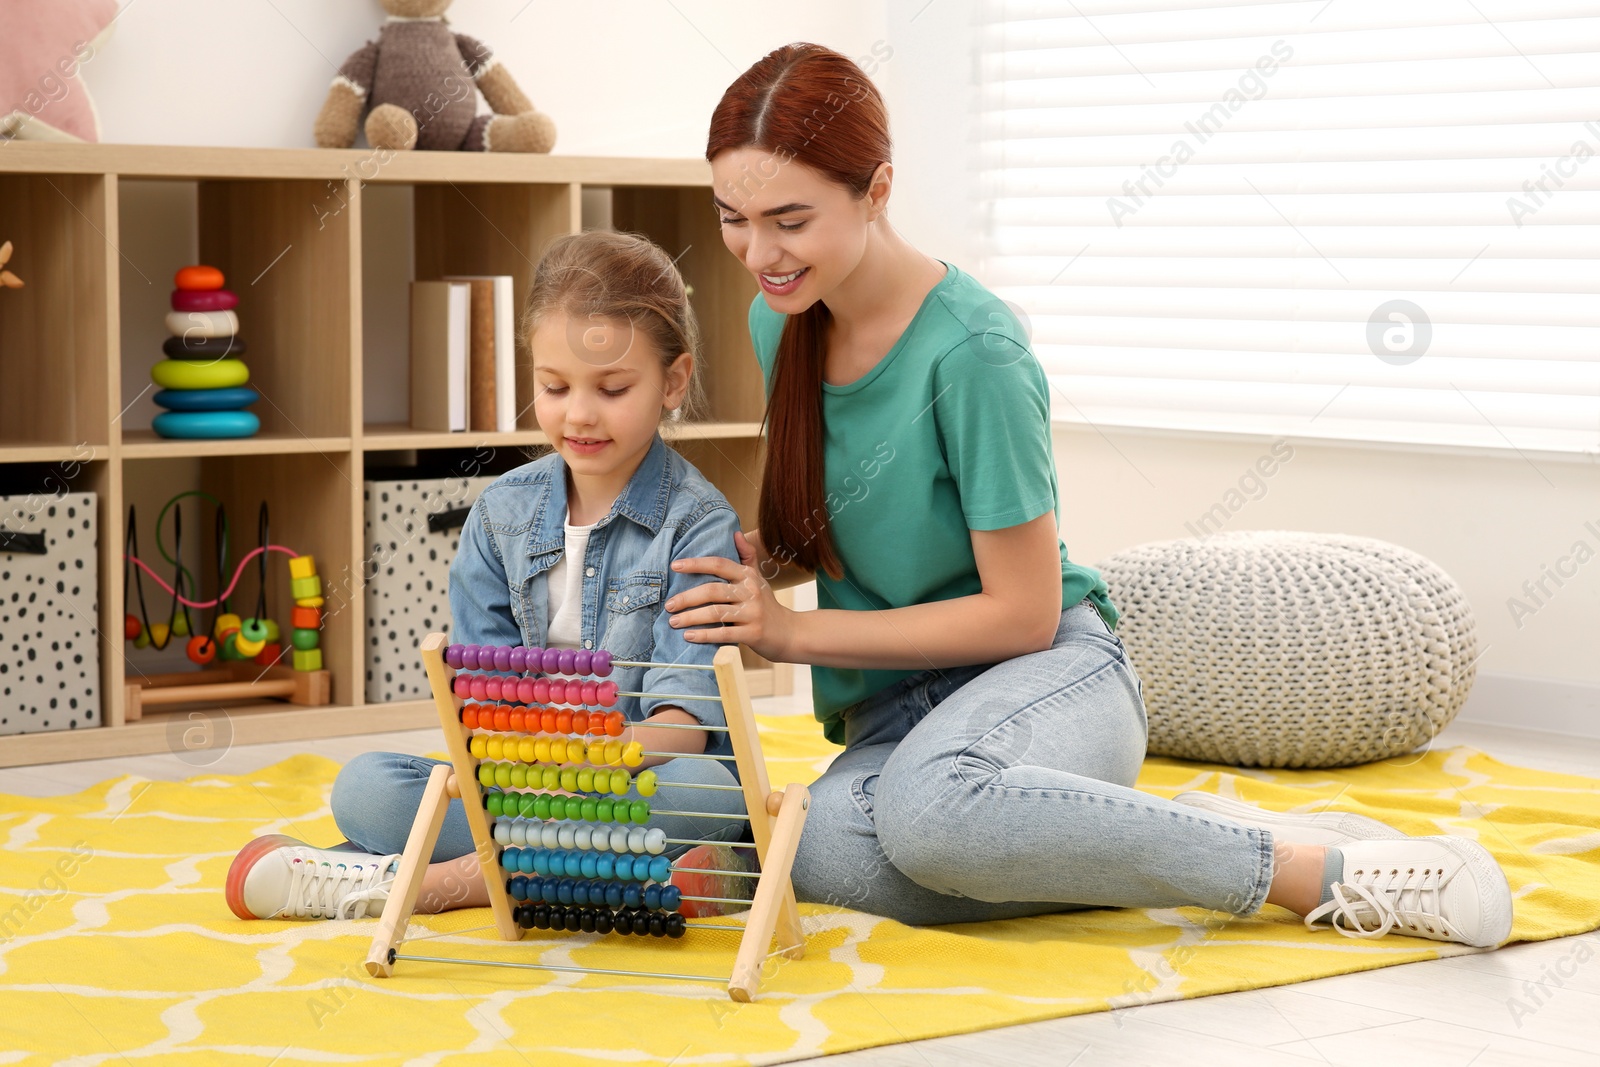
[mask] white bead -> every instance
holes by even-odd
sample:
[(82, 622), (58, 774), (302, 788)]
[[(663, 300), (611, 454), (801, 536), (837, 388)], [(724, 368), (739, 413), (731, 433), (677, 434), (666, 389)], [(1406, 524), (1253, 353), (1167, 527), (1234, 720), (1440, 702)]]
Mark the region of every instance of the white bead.
[(640, 827), (634, 827), (629, 830), (628, 850), (636, 855), (644, 852), (646, 837), (644, 829)]
[(606, 852), (611, 851), (609, 831), (603, 826), (598, 826), (593, 828), (591, 836), (591, 847), (596, 850)]
[(558, 837), (559, 847), (566, 849), (574, 848), (575, 838), (574, 828), (570, 825), (562, 825), (558, 832)]
[(618, 826), (612, 828), (610, 836), (611, 840), (612, 851), (625, 854), (628, 850), (628, 832), (626, 828)]
[(530, 833), (537, 833), (536, 828), (524, 821), (517, 821), (512, 824), (512, 830), (513, 842), (520, 846), (528, 846)]
[(559, 832), (556, 824), (548, 822), (541, 825), (540, 833), (540, 843), (546, 848), (557, 848), (559, 840)]
[(495, 839), (499, 844), (508, 845), (512, 843), (511, 831), (511, 827), (509, 822), (505, 820), (496, 820), (494, 827), (494, 835)]
[(658, 827), (647, 829), (645, 836), (645, 847), (647, 852), (652, 855), (658, 855), (664, 852), (666, 841), (666, 835), (664, 830)]
[(591, 839), (592, 829), (589, 825), (579, 825), (574, 830), (574, 839), (576, 847), (581, 850), (590, 850), (592, 847)]

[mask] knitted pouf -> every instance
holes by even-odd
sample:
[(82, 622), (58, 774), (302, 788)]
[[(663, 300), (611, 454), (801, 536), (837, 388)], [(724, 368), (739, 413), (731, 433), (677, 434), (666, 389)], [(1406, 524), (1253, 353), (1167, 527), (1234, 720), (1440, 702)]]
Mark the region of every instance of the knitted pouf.
[(1392, 757), (1426, 744), (1457, 714), (1471, 689), (1477, 648), (1473, 615), (1459, 587), (1440, 567), (1414, 552), (1376, 539), (1296, 532), (1242, 532), (1142, 545), (1118, 553), (1099, 565), (1123, 618), (1116, 628), (1143, 683), (1152, 754), (1248, 766), (1277, 767), (1338, 767)]

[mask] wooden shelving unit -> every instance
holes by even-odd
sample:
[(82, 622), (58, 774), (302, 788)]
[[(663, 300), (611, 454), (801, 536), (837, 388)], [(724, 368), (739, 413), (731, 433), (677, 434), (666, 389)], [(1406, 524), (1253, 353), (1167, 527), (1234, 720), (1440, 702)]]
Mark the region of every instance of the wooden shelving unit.
[[(122, 547), (130, 489), (175, 472), (222, 500), (240, 529), (251, 527), (258, 501), (269, 503), (274, 540), (314, 553), (330, 595), (322, 646), (333, 681), (333, 706), (307, 709), (276, 703), (225, 706), (233, 743), (302, 739), (431, 725), (431, 703), (366, 704), (364, 696), (363, 477), (368, 455), (543, 445), (530, 405), (531, 381), (519, 380), (519, 429), (510, 433), (443, 434), (364, 419), (362, 191), (372, 185), (412, 185), (415, 276), (510, 273), (520, 300), (545, 243), (584, 226), (583, 203), (603, 189), (613, 227), (647, 234), (675, 255), (691, 287), (703, 334), (707, 420), (666, 426), (666, 436), (725, 492), (747, 525), (755, 522), (764, 398), (745, 323), (755, 283), (722, 247), (709, 194), (710, 170), (701, 161), (432, 153), (242, 149), (17, 143), (0, 146), (0, 236), (26, 251), (25, 287), (0, 298), (0, 465), (75, 465), (74, 487), (98, 493), (102, 720), (117, 721), (124, 676)], [(119, 193), (137, 181), (193, 182), (200, 260), (220, 267), (241, 297), (240, 312), (262, 431), (241, 441), (173, 442), (122, 424), (124, 362), (147, 368), (158, 355), (123, 351)], [(141, 722), (91, 729), (0, 737), (0, 767), (163, 751), (190, 710), (151, 710)], [(790, 691), (792, 670), (745, 653), (755, 695)]]

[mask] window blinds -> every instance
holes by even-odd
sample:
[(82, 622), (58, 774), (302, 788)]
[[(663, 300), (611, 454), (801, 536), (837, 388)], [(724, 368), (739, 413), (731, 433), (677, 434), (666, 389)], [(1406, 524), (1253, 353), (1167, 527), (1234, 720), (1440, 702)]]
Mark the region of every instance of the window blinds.
[(1287, 3), (1191, 0), (990, 0), (980, 31), (980, 160), (986, 245), (980, 270), (987, 285), (1022, 311), (1052, 382), (1057, 418), (1103, 426), (1133, 426), (1600, 453), (1600, 11), (1592, 0), (1319, 0)]

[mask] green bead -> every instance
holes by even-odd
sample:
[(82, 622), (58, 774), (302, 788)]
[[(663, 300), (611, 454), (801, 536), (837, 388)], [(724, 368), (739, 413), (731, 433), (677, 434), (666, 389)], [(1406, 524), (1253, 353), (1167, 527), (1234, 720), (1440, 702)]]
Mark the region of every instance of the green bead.
[(598, 813), (598, 806), (596, 801), (591, 798), (586, 798), (581, 801), (581, 817), (584, 821), (591, 822), (595, 821)]
[(524, 818), (534, 818), (537, 801), (537, 794), (522, 793), (517, 796), (515, 804), (517, 814)]
[(649, 804), (642, 800), (635, 800), (629, 806), (631, 821), (638, 825), (645, 825), (649, 822), (650, 810)]
[(489, 814), (498, 817), (504, 814), (502, 808), (504, 794), (497, 791), (486, 793), (485, 800), (486, 808)]
[(173, 619), (171, 630), (172, 635), (176, 637), (185, 637), (189, 636), (189, 627), (185, 614), (179, 613)]
[(495, 785), (495, 765), (488, 762), (483, 762), (479, 764), (477, 775), (481, 785), (488, 787)]
[(238, 631), (232, 631), (222, 640), (219, 653), (219, 657), (224, 660), (236, 661), (241, 658), (236, 646)]
[(551, 766), (546, 766), (542, 772), (542, 786), (547, 789), (554, 790), (560, 788), (560, 772), (558, 768)]
[(596, 816), (599, 821), (605, 823), (611, 823), (614, 819), (613, 802), (609, 799), (600, 799), (597, 804)]
[(320, 642), (320, 631), (312, 629), (296, 629), (291, 631), (291, 643), (296, 650), (307, 651), (317, 648)]
[(508, 788), (512, 785), (511, 774), (511, 765), (504, 763), (495, 763), (494, 778), (495, 784), (499, 785), (502, 789)]
[(552, 818), (552, 807), (551, 798), (544, 794), (534, 794), (533, 807), (534, 816), (541, 820), (548, 820)]
[(265, 640), (268, 642), (277, 642), (282, 634), (279, 625), (276, 621), (269, 618), (264, 621), (266, 632)]
[(527, 780), (527, 766), (519, 763), (512, 763), (510, 767), (511, 785), (516, 788), (526, 788), (529, 784)]
[(267, 630), (265, 625), (261, 620), (251, 617), (242, 621), (241, 628), (241, 634), (247, 641), (258, 642), (264, 642), (267, 638)]

